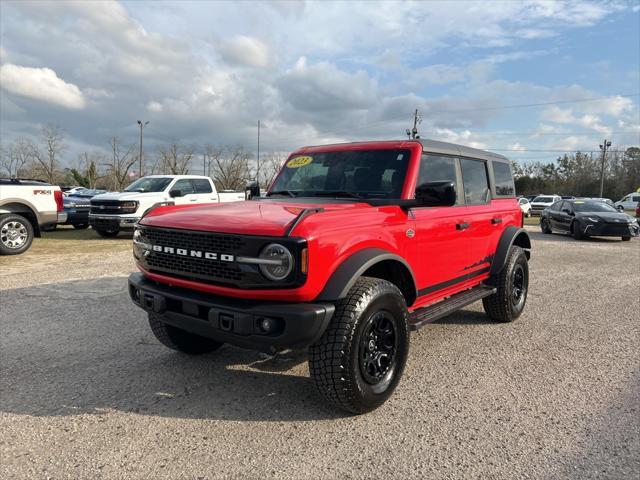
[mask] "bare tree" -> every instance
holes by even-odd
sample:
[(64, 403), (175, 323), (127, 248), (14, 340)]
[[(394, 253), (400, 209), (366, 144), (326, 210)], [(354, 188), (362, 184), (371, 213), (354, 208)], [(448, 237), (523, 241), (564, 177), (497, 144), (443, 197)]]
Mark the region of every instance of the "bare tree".
[(60, 127), (52, 124), (48, 124), (42, 128), (41, 136), (42, 148), (32, 147), (30, 154), (37, 164), (38, 169), (49, 183), (55, 183), (56, 172), (59, 164), (59, 155), (68, 148), (63, 142), (63, 133)]
[(211, 176), (219, 190), (228, 190), (243, 191), (247, 183), (251, 178), (251, 173), (249, 163), (250, 154), (241, 147), (234, 147), (232, 148), (225, 148), (223, 152), (217, 157), (213, 156), (211, 163)]
[(102, 177), (99, 167), (107, 162), (107, 157), (101, 152), (93, 151), (91, 152), (84, 152), (78, 156), (78, 160), (75, 168), (71, 168), (70, 171), (76, 182), (83, 186), (93, 189), (95, 189), (98, 182)]
[(211, 177), (212, 171), (212, 166), (219, 161), (225, 152), (226, 148), (223, 146), (218, 146), (207, 144), (205, 147), (206, 175)]
[(107, 174), (111, 179), (114, 190), (119, 191), (123, 189), (129, 182), (129, 172), (132, 166), (136, 163), (137, 159), (135, 155), (135, 148), (132, 144), (126, 147), (122, 147), (118, 138), (114, 136), (109, 141), (111, 148), (112, 154), (105, 164), (107, 168)]
[(189, 169), (189, 165), (196, 151), (196, 146), (194, 145), (187, 146), (175, 143), (173, 143), (168, 146), (160, 146), (158, 149), (158, 162), (160, 163), (163, 173), (178, 175), (188, 174)]
[(13, 143), (5, 147), (0, 148), (0, 171), (6, 172), (7, 175), (11, 178), (19, 177), (21, 172), (27, 164), (32, 158), (32, 151), (34, 148), (33, 144), (27, 139), (20, 137)]
[(259, 182), (261, 187), (265, 189), (269, 187), (272, 181), (273, 181), (288, 157), (287, 152), (271, 152), (264, 155), (260, 160)]

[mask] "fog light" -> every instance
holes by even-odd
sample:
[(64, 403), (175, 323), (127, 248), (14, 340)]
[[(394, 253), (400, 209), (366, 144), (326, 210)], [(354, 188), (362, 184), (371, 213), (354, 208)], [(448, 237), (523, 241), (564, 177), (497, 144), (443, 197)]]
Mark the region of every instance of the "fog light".
[(260, 317), (258, 320), (258, 328), (261, 333), (268, 334), (274, 333), (281, 330), (281, 323), (279, 319), (266, 317)]

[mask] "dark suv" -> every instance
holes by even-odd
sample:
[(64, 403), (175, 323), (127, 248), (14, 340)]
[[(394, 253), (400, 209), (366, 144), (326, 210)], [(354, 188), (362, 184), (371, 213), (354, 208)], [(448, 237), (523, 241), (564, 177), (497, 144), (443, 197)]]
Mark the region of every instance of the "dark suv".
[(523, 217), (515, 195), (509, 161), (502, 156), (453, 144), (431, 141), (389, 141), (306, 147), (291, 154), (264, 198), (220, 205), (157, 207), (141, 219), (134, 234), (134, 255), (140, 270), (129, 277), (129, 293), (135, 304), (147, 311), (152, 332), (167, 347), (194, 355), (215, 350), (225, 343), (271, 352), (287, 348), (309, 348), (310, 374), (322, 396), (337, 407), (360, 414), (378, 407), (389, 397), (401, 377), (409, 349), (409, 332), (481, 299), (490, 319), (509, 323), (522, 313), (527, 297), (530, 238), (522, 227)]

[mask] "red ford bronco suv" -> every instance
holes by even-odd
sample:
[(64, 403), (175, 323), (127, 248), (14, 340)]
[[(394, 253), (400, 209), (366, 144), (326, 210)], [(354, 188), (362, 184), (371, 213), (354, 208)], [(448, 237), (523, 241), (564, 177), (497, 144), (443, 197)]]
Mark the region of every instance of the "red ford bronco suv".
[(134, 303), (147, 311), (152, 332), (165, 346), (191, 355), (213, 351), (225, 343), (263, 351), (309, 347), (309, 372), (321, 395), (333, 405), (353, 413), (363, 413), (378, 407), (391, 395), (402, 374), (409, 348), (409, 332), (481, 299), (487, 316), (498, 322), (511, 322), (522, 313), (527, 297), (530, 242), (517, 201), (509, 161), (502, 156), (453, 144), (426, 140), (355, 143), (301, 148), (290, 156), (265, 196), (238, 203), (157, 207), (141, 219), (134, 234), (134, 255), (140, 271), (129, 276), (129, 293)]

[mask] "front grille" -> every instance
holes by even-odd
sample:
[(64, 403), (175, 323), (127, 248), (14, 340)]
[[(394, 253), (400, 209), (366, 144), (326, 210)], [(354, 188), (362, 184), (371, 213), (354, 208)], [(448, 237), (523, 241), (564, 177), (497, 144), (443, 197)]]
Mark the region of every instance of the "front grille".
[[(184, 256), (168, 253), (153, 251), (146, 257), (146, 264), (153, 270), (175, 273), (181, 276), (192, 276), (196, 278), (206, 278), (226, 283), (234, 283), (242, 280), (242, 274), (238, 264), (234, 262), (226, 262), (195, 257)], [(209, 252), (237, 256), (243, 249), (245, 243), (242, 237), (216, 234), (206, 234), (176, 230), (145, 229), (144, 234), (150, 244), (189, 251)]]
[(130, 214), (135, 213), (137, 207), (123, 207), (123, 203), (131, 204), (131, 201), (122, 202), (117, 200), (91, 200), (91, 214)]
[(237, 262), (236, 258), (240, 256), (249, 257), (258, 257), (261, 251), (266, 245), (276, 242), (285, 245), (291, 251), (297, 266), (301, 256), (301, 252), (306, 246), (306, 240), (298, 238), (265, 237), (249, 235), (238, 235), (144, 226), (139, 224), (138, 228), (143, 238), (143, 242), (153, 247), (146, 251), (138, 250), (134, 242), (134, 255), (142, 267), (151, 272), (178, 278), (218, 285), (248, 289), (255, 288), (288, 288), (301, 285), (306, 279), (306, 275), (295, 267), (289, 277), (281, 282), (268, 281), (261, 273), (257, 265)]
[(119, 219), (105, 219), (90, 217), (89, 220), (90, 224), (95, 228), (100, 229), (104, 229), (104, 230), (108, 229), (119, 228)]

